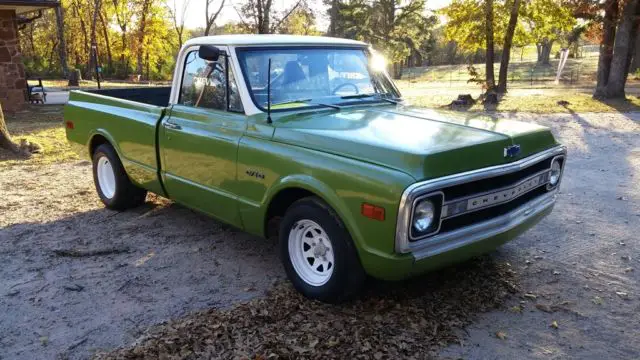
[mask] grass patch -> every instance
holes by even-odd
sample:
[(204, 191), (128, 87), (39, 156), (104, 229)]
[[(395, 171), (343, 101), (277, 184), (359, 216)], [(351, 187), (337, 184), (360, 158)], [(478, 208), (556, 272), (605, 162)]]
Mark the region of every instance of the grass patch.
[[(530, 94), (525, 96), (505, 95), (497, 105), (490, 105), (486, 107), (480, 101), (469, 108), (459, 110), (467, 111), (482, 112), (486, 111), (507, 112), (547, 113), (598, 112), (627, 112), (640, 111), (640, 98), (633, 96), (626, 99), (600, 100), (593, 99), (591, 94), (583, 93), (569, 93), (565, 94)], [(445, 107), (454, 99), (427, 95), (421, 96), (409, 96), (407, 97), (413, 105), (432, 108), (438, 108)]]
[(10, 133), (14, 141), (19, 142), (21, 138), (36, 143), (42, 146), (42, 154), (34, 154), (31, 158), (25, 159), (18, 158), (13, 154), (4, 150), (0, 150), (0, 168), (10, 167), (18, 164), (31, 165), (41, 165), (80, 159), (67, 142), (62, 119), (62, 106), (29, 106), (28, 110), (14, 114), (5, 114), (5, 119)]

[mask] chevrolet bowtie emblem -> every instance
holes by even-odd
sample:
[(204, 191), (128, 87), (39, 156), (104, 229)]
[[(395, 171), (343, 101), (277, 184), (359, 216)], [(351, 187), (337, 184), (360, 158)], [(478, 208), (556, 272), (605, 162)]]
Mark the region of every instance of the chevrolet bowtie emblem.
[(520, 145), (515, 144), (517, 145), (512, 145), (504, 148), (504, 156), (505, 158), (509, 158), (517, 156), (519, 154), (521, 149)]

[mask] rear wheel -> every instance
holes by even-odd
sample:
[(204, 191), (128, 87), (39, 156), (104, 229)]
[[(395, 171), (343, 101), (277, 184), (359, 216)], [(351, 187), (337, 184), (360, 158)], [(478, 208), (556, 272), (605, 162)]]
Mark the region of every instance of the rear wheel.
[(96, 148), (93, 154), (93, 175), (97, 193), (105, 206), (110, 209), (117, 210), (123, 210), (141, 205), (145, 200), (147, 191), (134, 185), (129, 179), (120, 160), (112, 146), (108, 144), (102, 144)]
[(282, 221), (279, 236), (279, 248), (286, 273), (296, 289), (304, 295), (310, 298), (333, 303), (340, 302), (351, 298), (356, 295), (362, 286), (366, 277), (365, 273), (361, 265), (353, 242), (343, 223), (334, 211), (327, 204), (317, 197), (310, 197), (299, 200), (289, 207)]

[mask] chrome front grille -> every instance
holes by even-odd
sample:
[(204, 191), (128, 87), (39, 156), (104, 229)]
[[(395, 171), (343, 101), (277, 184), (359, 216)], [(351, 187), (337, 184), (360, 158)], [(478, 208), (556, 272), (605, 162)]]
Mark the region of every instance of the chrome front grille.
[(442, 208), (441, 217), (442, 220), (495, 206), (512, 201), (540, 187), (546, 186), (549, 182), (550, 170), (544, 170), (503, 188), (461, 198), (451, 200), (445, 202)]
[[(559, 146), (513, 163), (486, 168), (426, 181), (412, 185), (405, 192), (401, 200), (396, 231), (396, 251), (402, 253), (411, 252), (437, 244), (440, 240), (447, 239), (464, 229), (517, 212), (522, 207), (534, 203), (536, 199), (548, 198), (555, 199), (555, 189), (549, 185), (551, 161), (556, 157), (563, 157), (566, 152), (565, 148)], [(417, 200), (434, 192), (441, 192), (444, 196), (438, 221), (440, 225), (435, 233), (416, 238), (411, 233), (412, 210)], [(545, 200), (545, 206), (554, 203)]]

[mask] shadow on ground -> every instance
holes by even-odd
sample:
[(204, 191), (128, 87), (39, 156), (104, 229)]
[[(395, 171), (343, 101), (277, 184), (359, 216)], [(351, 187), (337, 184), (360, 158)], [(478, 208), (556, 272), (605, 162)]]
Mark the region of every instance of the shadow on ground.
[(132, 347), (99, 356), (103, 359), (162, 358), (265, 358), (276, 356), (280, 358), (354, 359), (407, 358), (428, 358), (439, 346), (460, 340), (456, 331), (470, 323), (478, 313), (499, 307), (508, 295), (517, 291), (514, 274), (507, 265), (496, 263), (488, 257), (482, 257), (456, 267), (451, 267), (434, 274), (399, 283), (384, 283), (372, 280), (359, 300), (341, 305), (329, 305), (305, 299), (286, 282), (270, 291), (266, 297), (253, 300), (226, 310), (212, 310), (196, 313), (186, 318), (151, 329), (143, 341)]

